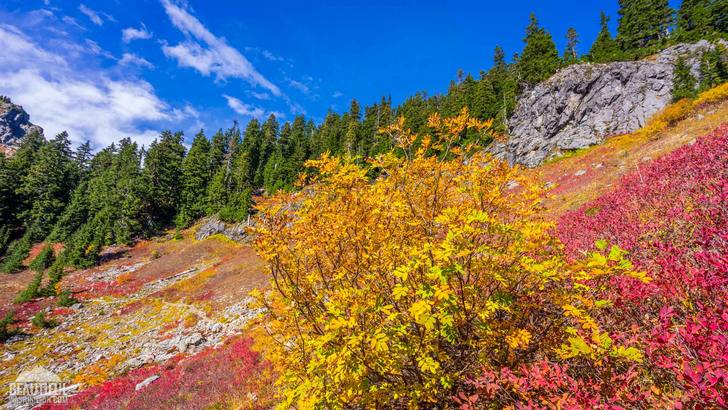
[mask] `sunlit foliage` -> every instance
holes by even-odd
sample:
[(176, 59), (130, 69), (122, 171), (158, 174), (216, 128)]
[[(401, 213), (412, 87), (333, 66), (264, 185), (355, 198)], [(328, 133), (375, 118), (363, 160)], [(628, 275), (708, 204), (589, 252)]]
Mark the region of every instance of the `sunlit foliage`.
[(466, 110), (450, 120), (432, 116), (428, 123), (434, 134), (420, 139), (404, 128), (402, 119), (384, 131), (397, 139), (402, 155), (386, 154), (370, 162), (380, 175), (374, 180), (350, 159), (325, 156), (308, 164), (318, 172), (310, 187), (296, 195), (282, 197), (277, 205), (263, 209), (256, 244), (272, 275), (272, 292), (254, 294), (267, 309), (268, 329), (275, 347), (271, 357), (281, 371), (282, 408), (399, 405), (412, 407), (451, 402), (456, 393), (467, 387), (465, 380), (485, 368), (515, 367), (538, 360), (579, 360), (586, 366), (610, 358), (616, 363), (641, 361), (641, 350), (615, 342), (598, 325), (592, 315), (606, 305), (594, 297), (613, 275), (627, 275), (646, 282), (650, 279), (632, 269), (620, 248), (604, 246), (581, 261), (570, 263), (565, 260), (560, 243), (550, 234), (552, 225), (538, 217), (543, 191), (519, 171), (480, 152), (473, 154), (457, 145), (459, 137), (468, 131), (487, 132), (491, 123), (470, 119)]

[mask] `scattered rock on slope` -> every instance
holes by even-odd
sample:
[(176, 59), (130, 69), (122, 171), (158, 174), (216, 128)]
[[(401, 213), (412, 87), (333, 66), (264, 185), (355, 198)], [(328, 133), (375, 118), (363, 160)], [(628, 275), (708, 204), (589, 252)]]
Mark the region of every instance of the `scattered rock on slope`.
[(640, 61), (574, 65), (561, 70), (548, 80), (523, 93), (519, 99), (516, 110), (510, 121), (510, 140), (492, 148), (496, 155), (513, 163), (533, 167), (564, 150), (572, 150), (600, 143), (607, 137), (632, 132), (642, 127), (650, 117), (661, 110), (671, 102), (674, 76), (674, 64), (680, 56), (684, 56), (694, 76), (700, 79), (700, 58), (705, 51), (712, 50), (715, 46), (707, 41), (703, 40), (693, 44), (682, 44), (666, 49), (654, 57)]
[(199, 240), (203, 240), (215, 234), (220, 234), (232, 240), (241, 242), (246, 240), (248, 236), (246, 229), (250, 224), (250, 221), (236, 224), (226, 224), (216, 217), (214, 216), (202, 220), (202, 222), (196, 232), (195, 239)]

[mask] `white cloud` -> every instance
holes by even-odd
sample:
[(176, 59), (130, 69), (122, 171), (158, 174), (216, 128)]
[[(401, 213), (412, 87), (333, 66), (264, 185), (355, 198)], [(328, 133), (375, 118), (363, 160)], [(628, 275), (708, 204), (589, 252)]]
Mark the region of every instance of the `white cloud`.
[(158, 97), (151, 84), (136, 78), (115, 78), (108, 72), (101, 70), (92, 71), (87, 67), (88, 55), (66, 60), (67, 54), (59, 55), (42, 48), (15, 27), (0, 25), (0, 49), (5, 50), (0, 55), (0, 94), (7, 95), (29, 112), (33, 122), (43, 127), (48, 137), (67, 130), (75, 144), (88, 139), (98, 148), (124, 137), (131, 137), (139, 143), (148, 144), (157, 136), (160, 129), (197, 115), (193, 108), (175, 109)]
[(335, 91), (332, 95), (333, 98), (339, 98), (343, 96), (344, 94), (340, 91)]
[(119, 65), (132, 65), (137, 66), (142, 68), (153, 69), (154, 65), (144, 58), (132, 53), (124, 53), (119, 61)]
[(278, 56), (267, 50), (263, 50), (262, 53), (263, 57), (270, 61), (285, 61), (284, 57)]
[(69, 25), (73, 26), (81, 30), (85, 30), (85, 27), (78, 23), (77, 20), (72, 17), (68, 16), (64, 16), (63, 18), (62, 16), (62, 21)]
[(102, 48), (99, 44), (92, 40), (86, 38), (85, 43), (88, 51), (95, 55), (106, 57), (104, 58), (114, 59), (114, 56), (108, 51)]
[(153, 36), (146, 28), (143, 23), (141, 28), (128, 27), (122, 30), (122, 40), (124, 43), (128, 43), (134, 40), (142, 40), (149, 39)]
[(227, 95), (222, 96), (227, 100), (228, 106), (240, 115), (244, 116), (251, 117), (258, 119), (263, 119), (269, 115), (272, 114), (278, 118), (282, 118), (285, 116), (279, 112), (267, 112), (261, 108), (252, 106), (245, 103), (234, 97)]
[(194, 68), (206, 77), (214, 73), (218, 80), (224, 80), (228, 78), (243, 78), (255, 85), (263, 87), (276, 96), (282, 96), (280, 89), (256, 70), (249, 60), (236, 49), (228, 45), (224, 39), (217, 37), (206, 28), (198, 19), (182, 8), (172, 3), (168, 0), (160, 0), (173, 25), (189, 37), (185, 41), (173, 46), (164, 43), (162, 49), (167, 57), (176, 59), (179, 65)]
[(312, 92), (309, 86), (301, 82), (294, 80), (289, 80), (289, 85), (294, 88), (298, 90), (304, 94), (308, 95)]
[(262, 93), (257, 92), (250, 90), (249, 89), (248, 94), (251, 96), (257, 99), (262, 100), (270, 100), (271, 98), (270, 94), (264, 92)]
[(80, 4), (78, 8), (80, 12), (88, 17), (92, 23), (98, 26), (102, 26), (103, 24), (103, 20), (99, 14), (95, 11), (83, 4), (84, 3)]

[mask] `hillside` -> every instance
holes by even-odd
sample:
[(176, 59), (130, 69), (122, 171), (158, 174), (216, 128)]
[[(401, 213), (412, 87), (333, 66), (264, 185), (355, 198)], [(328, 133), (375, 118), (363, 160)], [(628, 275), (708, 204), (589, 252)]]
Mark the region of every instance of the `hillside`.
[[(601, 11), (599, 30), (583, 31), (591, 46), (583, 44), (581, 19), (598, 14), (591, 2), (561, 10), (541, 4), (531, 6), (566, 38), (563, 45), (531, 12), (523, 37), (500, 27), (491, 65), (461, 54), (473, 33), (486, 29), (479, 11), (511, 24), (509, 4), (397, 4), (400, 14), (369, 5), (288, 5), (276, 18), (298, 17), (282, 24), (267, 18), (268, 3), (192, 5), (197, 0), (157, 0), (138, 7), (113, 3), (0, 7), (0, 93), (0, 114), (0, 398), (7, 409), (464, 409), (728, 409), (728, 19), (727, 0), (683, 1), (677, 9), (668, 0), (618, 0), (616, 25)], [(413, 92), (409, 80), (435, 74), (427, 59), (434, 55), (454, 71), (452, 55), (478, 76), (460, 70), (443, 93)], [(367, 30), (332, 31), (350, 21), (370, 22)]]
[[(172, 234), (126, 247), (105, 249), (99, 267), (67, 273), (60, 285), (71, 290), (78, 302), (66, 308), (53, 306), (53, 298), (44, 298), (14, 306), (11, 301), (32, 279), (33, 273), (27, 270), (4, 279), (1, 292), (3, 311), (15, 310), (16, 330), (23, 332), (2, 345), (3, 369), (0, 373), (2, 382), (11, 381), (19, 368), (39, 364), (84, 387), (83, 393), (72, 398), (70, 404), (98, 408), (145, 408), (151, 403), (193, 408), (221, 402), (224, 406), (267, 408), (270, 403), (271, 367), (257, 351), (267, 351), (259, 327), (251, 321), (256, 312), (249, 307), (248, 291), (266, 284), (263, 264), (250, 245), (234, 243), (218, 234), (200, 241), (194, 240), (195, 226), (175, 239)], [(542, 182), (556, 184), (546, 205), (548, 214), (561, 217), (560, 233), (572, 251), (591, 245), (604, 229), (613, 229), (599, 212), (582, 223), (581, 214), (591, 215), (589, 201), (612, 203), (613, 212), (626, 212), (627, 194), (647, 198), (628, 182), (619, 182), (621, 176), (629, 174), (631, 178), (660, 178), (664, 181), (649, 184), (680, 190), (688, 202), (703, 190), (704, 179), (680, 176), (689, 175), (701, 160), (711, 167), (706, 174), (725, 185), (728, 160), (725, 151), (728, 102), (703, 107), (690, 117), (657, 134), (647, 137), (636, 134), (612, 138), (600, 145), (561, 158), (533, 171), (541, 174)], [(647, 252), (650, 242), (623, 242), (642, 235), (617, 227), (613, 238), (632, 252)], [(41, 330), (28, 322), (37, 311), (44, 311), (47, 319), (57, 322), (58, 326)], [(725, 232), (725, 219), (718, 219), (713, 229)], [(639, 212), (652, 213), (663, 205), (653, 204)], [(609, 214), (608, 219), (628, 223), (629, 219)], [(720, 361), (712, 356), (714, 371), (720, 373)], [(655, 200), (666, 200), (671, 196), (661, 191)], [(653, 233), (660, 227), (643, 227)], [(715, 284), (714, 292), (726, 288)], [(621, 195), (608, 193), (621, 188)], [(613, 195), (623, 199), (614, 203)], [(37, 245), (32, 255), (41, 250)]]

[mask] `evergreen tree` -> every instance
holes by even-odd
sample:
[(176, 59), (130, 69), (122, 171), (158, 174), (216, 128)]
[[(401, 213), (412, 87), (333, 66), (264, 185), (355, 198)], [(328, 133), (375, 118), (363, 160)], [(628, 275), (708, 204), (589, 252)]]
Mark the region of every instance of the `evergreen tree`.
[(606, 63), (620, 59), (618, 46), (615, 40), (613, 39), (608, 26), (609, 18), (604, 12), (601, 12), (600, 17), (600, 31), (589, 52), (589, 61), (596, 63)]
[(88, 140), (78, 147), (74, 155), (74, 159), (78, 170), (79, 178), (81, 179), (85, 178), (87, 174), (90, 170), (90, 166), (93, 155), (90, 143)]
[(262, 138), (260, 143), (260, 147), (258, 160), (252, 187), (256, 189), (260, 188), (264, 186), (264, 179), (265, 168), (269, 159), (275, 151), (277, 143), (279, 128), (278, 122), (272, 113), (262, 126)]
[[(15, 224), (15, 216), (17, 201), (15, 193), (15, 187), (17, 182), (15, 176), (10, 167), (9, 162), (4, 153), (0, 152), (0, 227), (4, 228), (3, 236), (7, 235), (9, 238), (10, 232), (10, 227)], [(4, 245), (0, 242), (0, 257), (3, 253)]]
[(567, 42), (563, 57), (564, 64), (568, 65), (578, 63), (578, 57), (577, 46), (579, 42), (578, 37), (576, 30), (572, 27), (567, 30), (566, 38)]
[(701, 56), (700, 70), (701, 74), (700, 83), (700, 90), (703, 91), (714, 87), (724, 82), (728, 81), (728, 54), (723, 46), (719, 44), (716, 44), (715, 49), (706, 52)]
[(711, 9), (712, 0), (683, 0), (681, 5), (677, 13), (677, 36), (682, 41), (695, 41), (706, 37), (713, 32)]
[(244, 133), (243, 140), (241, 146), (241, 150), (245, 157), (245, 167), (237, 166), (239, 172), (246, 172), (245, 180), (252, 188), (261, 158), (261, 148), (263, 140), (263, 133), (261, 125), (257, 119), (251, 119), (248, 124)]
[(152, 143), (144, 161), (145, 188), (147, 193), (147, 201), (151, 218), (158, 227), (166, 226), (171, 223), (177, 213), (180, 200), (181, 187), (182, 163), (186, 149), (182, 144), (182, 133), (173, 133), (164, 130), (159, 139)]
[(227, 203), (228, 196), (226, 172), (224, 168), (220, 168), (212, 177), (208, 186), (206, 194), (207, 198), (207, 214), (210, 215), (218, 213)]
[(529, 87), (542, 81), (547, 79), (556, 72), (560, 64), (560, 61), (556, 47), (550, 34), (538, 24), (535, 14), (531, 14), (529, 25), (526, 30), (526, 37), (524, 38), (525, 46), (518, 63), (519, 67), (519, 71), (522, 79)]
[(204, 215), (207, 207), (206, 189), (210, 179), (210, 143), (201, 130), (195, 137), (193, 141), (189, 152), (182, 162), (182, 185), (180, 203), (180, 211), (177, 217), (177, 227), (186, 227), (196, 219)]
[(290, 146), (291, 144), (290, 160), (293, 169), (299, 172), (302, 170), (305, 161), (309, 159), (310, 151), (310, 137), (307, 133), (307, 128), (305, 118), (302, 116), (297, 116), (294, 120), (291, 129)]
[(360, 136), (359, 131), (360, 123), (360, 107), (358, 101), (354, 99), (351, 102), (346, 123), (345, 124), (346, 128), (344, 138), (344, 151), (351, 155), (356, 155), (360, 142)]
[(209, 155), (209, 169), (212, 175), (216, 173), (220, 167), (222, 167), (228, 154), (228, 150), (229, 142), (226, 134), (220, 129), (212, 137)]
[(696, 85), (697, 81), (691, 72), (690, 67), (684, 58), (680, 57), (676, 62), (674, 66), (674, 74), (675, 72), (674, 83), (672, 93), (674, 102), (685, 98), (693, 98), (696, 94)]
[(25, 213), (21, 214), (26, 229), (30, 230), (32, 241), (43, 239), (48, 234), (63, 210), (69, 198), (70, 193), (74, 188), (76, 177), (68, 135), (64, 132), (59, 134), (52, 140), (42, 146), (39, 150), (35, 160), (22, 180), (18, 191), (23, 197), (30, 198), (30, 206)]
[(54, 242), (64, 242), (80, 227), (87, 221), (89, 209), (88, 198), (88, 185), (87, 181), (82, 181), (76, 188), (71, 195), (70, 202), (67, 204), (48, 237), (48, 240)]
[(632, 58), (638, 58), (655, 51), (663, 44), (669, 35), (669, 31), (673, 18), (673, 10), (669, 7), (668, 0), (619, 0), (620, 7), (618, 12), (620, 16), (617, 37), (617, 41), (622, 51)]
[(4, 223), (11, 231), (10, 238), (16, 238), (23, 235), (24, 227), (32, 221), (28, 220), (33, 200), (34, 193), (23, 190), (23, 183), (31, 168), (36, 161), (39, 151), (46, 143), (44, 139), (40, 134), (34, 132), (24, 136), (16, 153), (6, 161), (4, 168), (0, 170), (4, 174), (0, 182), (0, 191), (3, 195), (0, 204), (7, 203), (7, 205), (0, 205), (0, 213), (3, 206), (8, 206), (9, 212), (5, 215), (0, 215), (5, 219)]

